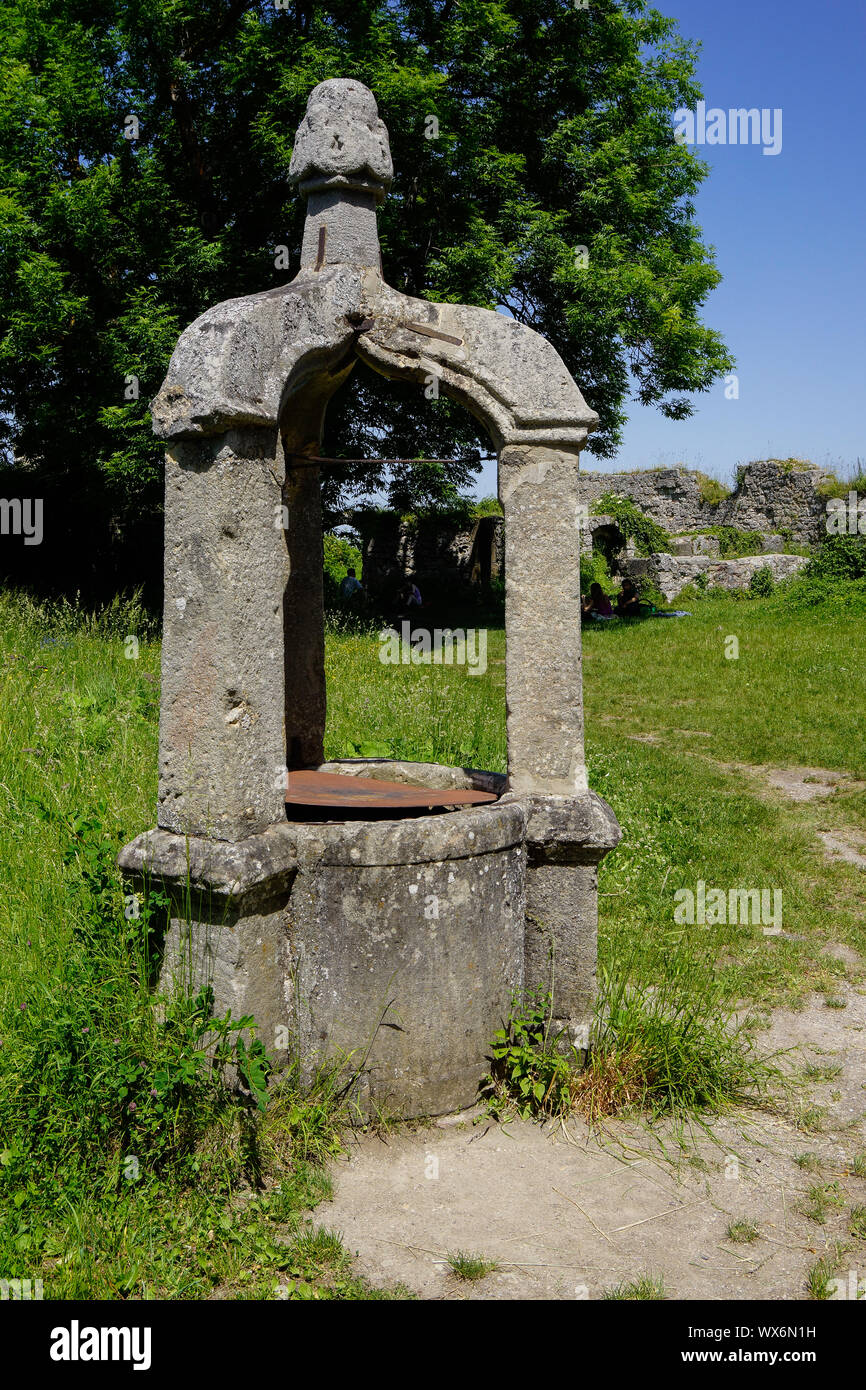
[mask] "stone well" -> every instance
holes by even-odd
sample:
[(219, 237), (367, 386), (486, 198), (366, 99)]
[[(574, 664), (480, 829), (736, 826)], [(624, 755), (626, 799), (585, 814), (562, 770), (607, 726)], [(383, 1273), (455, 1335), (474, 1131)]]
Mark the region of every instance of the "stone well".
[[(595, 417), (551, 344), (519, 322), (480, 308), (411, 299), (386, 285), (375, 218), (393, 176), (387, 135), (371, 93), (356, 81), (328, 81), (313, 90), (295, 145), (291, 172), (309, 202), (299, 274), (287, 286), (214, 306), (183, 332), (152, 410), (155, 430), (167, 440), (165, 580), (158, 826), (127, 845), (118, 861), (137, 886), (147, 879), (164, 885), (172, 904), (162, 974), (162, 985), (212, 983), (217, 1013), (253, 1014), (268, 1052), (282, 1065), (296, 1059), (307, 1076), (324, 1060), (344, 1057), (363, 1109), (380, 1106), (409, 1115), (440, 1113), (471, 1103), (487, 1064), (490, 1037), (507, 1016), (514, 991), (538, 985), (554, 989), (554, 1019), (584, 1048), (595, 995), (597, 865), (621, 836), (613, 812), (587, 785), (583, 744), (579, 570), (578, 456)], [(508, 778), (469, 770), (396, 763), (324, 763), (325, 696), (320, 451), (326, 404), (359, 359), (387, 377), (437, 383), (483, 422), (497, 451), (505, 531)], [(293, 773), (310, 769), (489, 795), (484, 804), (403, 815), (339, 815), (313, 821), (285, 802)]]

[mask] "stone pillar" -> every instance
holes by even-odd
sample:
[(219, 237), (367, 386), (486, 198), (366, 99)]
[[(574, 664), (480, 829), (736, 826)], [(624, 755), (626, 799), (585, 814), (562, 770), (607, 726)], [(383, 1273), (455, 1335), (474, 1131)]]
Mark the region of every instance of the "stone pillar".
[(506, 593), (506, 679), (509, 799), (519, 800), (526, 810), (527, 865), (524, 988), (552, 991), (554, 1021), (579, 1049), (586, 1050), (596, 990), (598, 862), (620, 839), (619, 826), (608, 804), (588, 790), (584, 756), (581, 660), (580, 545), (577, 448), (512, 444), (500, 456), (500, 495), (504, 510)]
[(280, 508), (282, 504), (276, 430), (246, 427), (199, 440), (170, 442), (166, 454), (165, 592), (160, 739), (159, 827), (183, 835), (206, 836), (218, 840), (240, 840), (284, 819), (284, 791), (277, 774), (285, 755), (283, 648), (283, 599), (289, 572)]
[(376, 212), (377, 200), (373, 192), (343, 187), (309, 193), (301, 256), (301, 269), (317, 269), (336, 264), (356, 265), (380, 268), (380, 252)]
[(587, 1049), (596, 992), (597, 961), (598, 867), (602, 858), (619, 843), (622, 833), (610, 805), (592, 791), (577, 799), (528, 798), (527, 817), (528, 859), (526, 889), (526, 925), (524, 942), (525, 988), (551, 990), (556, 1024), (566, 1030), (576, 1048)]
[(580, 554), (577, 475), (579, 450), (560, 446), (514, 445), (502, 449), (499, 466), (500, 496), (504, 510), (506, 595), (506, 686), (509, 789), (517, 795), (532, 793), (571, 797), (588, 789), (584, 761), (581, 669)]

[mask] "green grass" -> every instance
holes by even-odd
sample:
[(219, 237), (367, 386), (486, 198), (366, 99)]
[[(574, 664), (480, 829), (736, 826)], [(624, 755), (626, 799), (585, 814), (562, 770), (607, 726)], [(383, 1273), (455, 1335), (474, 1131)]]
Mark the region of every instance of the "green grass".
[(751, 1244), (760, 1238), (760, 1230), (753, 1221), (743, 1219), (729, 1224), (726, 1233), (727, 1238), (734, 1243)]
[[(314, 1235), (306, 1214), (328, 1195), (322, 1160), (338, 1145), (342, 1116), (326, 1077), (313, 1097), (289, 1089), (260, 1115), (230, 1096), (207, 1062), (197, 1019), (190, 1010), (158, 1015), (150, 992), (155, 957), (145, 910), (132, 917), (113, 863), (117, 848), (153, 823), (156, 796), (159, 659), (157, 634), (136, 604), (119, 604), (95, 619), (64, 606), (40, 607), (9, 593), (0, 595), (0, 789), (4, 798), (0, 886), (0, 1261), (6, 1277), (42, 1277), (49, 1297), (206, 1297), (215, 1287), (243, 1297), (350, 1298), (375, 1296), (349, 1269), (338, 1240)], [(834, 1000), (846, 966), (821, 952), (829, 939), (866, 951), (863, 874), (853, 867), (825, 862), (816, 834), (817, 825), (866, 827), (866, 794), (855, 788), (813, 804), (789, 804), (735, 765), (820, 765), (865, 780), (866, 612), (833, 600), (793, 609), (776, 597), (748, 602), (722, 596), (698, 600), (690, 620), (612, 626), (584, 634), (587, 753), (591, 785), (611, 802), (623, 828), (624, 841), (601, 867), (599, 945), (606, 1011), (600, 1016), (595, 1100), (626, 1079), (626, 1098), (651, 1110), (720, 1108), (761, 1088), (748, 1010), (801, 1002), (812, 989)], [(506, 770), (504, 633), (489, 631), (487, 670), (382, 665), (376, 630), (327, 633), (328, 756), (391, 756)], [(781, 888), (785, 936), (766, 936), (759, 925), (681, 926), (674, 921), (675, 890), (709, 885)], [(824, 1125), (820, 1108), (804, 1103), (798, 1122), (807, 1131)], [(739, 637), (740, 660), (725, 660), (725, 637)], [(137, 660), (125, 655), (130, 634), (140, 641)]]
[[(623, 724), (620, 734), (678, 731), (673, 741), (677, 750), (753, 764), (813, 765), (847, 772), (866, 779), (866, 740), (858, 736), (866, 703), (866, 665), (860, 657), (866, 642), (866, 613), (828, 602), (814, 610), (789, 610), (775, 600), (749, 601), (708, 595), (694, 605), (691, 619), (645, 622), (639, 627), (615, 624), (585, 632), (585, 701), (590, 751), (598, 745), (599, 721)], [(738, 637), (739, 659), (725, 659), (726, 636)]]
[(808, 1271), (806, 1281), (807, 1290), (811, 1299), (818, 1301), (825, 1301), (831, 1299), (833, 1292), (832, 1280), (839, 1262), (831, 1257), (821, 1257)]
[(857, 1205), (851, 1209), (849, 1216), (849, 1230), (852, 1235), (861, 1240), (866, 1240), (866, 1206), (862, 1205)]
[(486, 1258), (480, 1255), (461, 1251), (446, 1253), (446, 1261), (454, 1273), (459, 1279), (469, 1282), (474, 1282), (483, 1278), (488, 1274), (497, 1270), (499, 1266), (497, 1262)]
[(795, 1157), (794, 1162), (803, 1170), (816, 1173), (821, 1171), (822, 1164), (819, 1156), (812, 1152), (806, 1152)]
[(65, 606), (37, 607), (12, 594), (0, 596), (0, 783), (5, 801), (0, 870), (0, 1265), (6, 1277), (41, 1277), (48, 1298), (204, 1298), (216, 1288), (243, 1297), (352, 1298), (376, 1296), (346, 1269), (345, 1255), (305, 1230), (306, 1214), (330, 1194), (322, 1159), (338, 1150), (343, 1119), (333, 1078), (320, 1077), (315, 1094), (302, 1096), (288, 1080), (262, 1114), (227, 1089), (208, 1049), (217, 1038), (205, 1001), (174, 1002), (160, 1013), (151, 994), (154, 960), (147, 903), (131, 904), (113, 864), (118, 847), (152, 822), (156, 795), (159, 646), (145, 616), (135, 603), (119, 604), (95, 619)]
[(833, 1208), (844, 1206), (845, 1202), (845, 1196), (836, 1182), (829, 1184), (814, 1184), (808, 1188), (800, 1204), (801, 1213), (817, 1224), (825, 1224), (829, 1213)]
[(698, 485), (699, 493), (702, 501), (710, 505), (717, 505), (731, 495), (731, 489), (719, 480), (696, 469), (693, 475)]
[(612, 1301), (664, 1301), (667, 1297), (661, 1277), (643, 1275), (630, 1282), (623, 1282), (613, 1288), (603, 1292), (603, 1300)]

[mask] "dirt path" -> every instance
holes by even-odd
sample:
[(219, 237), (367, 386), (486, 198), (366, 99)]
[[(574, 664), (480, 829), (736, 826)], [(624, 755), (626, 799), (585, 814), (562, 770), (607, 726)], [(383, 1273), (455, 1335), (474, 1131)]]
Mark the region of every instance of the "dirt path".
[[(829, 944), (824, 952), (844, 961), (848, 975), (831, 996), (812, 995), (804, 1009), (777, 1011), (760, 1037), (762, 1050), (784, 1053), (783, 1068), (799, 1082), (784, 1116), (751, 1111), (715, 1120), (711, 1133), (650, 1132), (639, 1123), (610, 1122), (603, 1133), (592, 1133), (580, 1119), (563, 1129), (516, 1122), (504, 1127), (470, 1114), (380, 1137), (361, 1135), (334, 1169), (335, 1199), (318, 1210), (319, 1223), (340, 1232), (360, 1271), (377, 1285), (403, 1284), (423, 1299), (593, 1299), (646, 1275), (661, 1279), (669, 1299), (809, 1299), (808, 1274), (821, 1256), (831, 1261), (837, 1278), (866, 1280), (866, 1240), (851, 1231), (852, 1209), (861, 1208), (866, 1229), (866, 999), (860, 958), (849, 946)], [(840, 786), (858, 790), (863, 784), (826, 769), (716, 764), (750, 777), (766, 795), (802, 802), (821, 802)], [(826, 855), (866, 867), (859, 832), (847, 827), (821, 832)], [(481, 1255), (499, 1267), (477, 1282), (462, 1281), (452, 1271), (446, 1256), (458, 1251)], [(731, 1222), (754, 1222), (758, 1239), (739, 1244), (726, 1233)]]
[[(789, 1118), (747, 1111), (714, 1122), (713, 1136), (662, 1134), (669, 1157), (642, 1126), (611, 1122), (603, 1134), (591, 1135), (583, 1121), (570, 1124), (570, 1133), (519, 1121), (504, 1127), (467, 1117), (443, 1119), (426, 1128), (379, 1137), (364, 1135), (351, 1144), (349, 1157), (334, 1166), (335, 1200), (317, 1210), (320, 1223), (340, 1232), (360, 1271), (380, 1286), (401, 1282), (424, 1299), (597, 1299), (617, 1285), (645, 1275), (661, 1277), (669, 1299), (808, 1299), (807, 1274), (819, 1257), (835, 1254), (835, 1242), (848, 1243), (835, 1272), (866, 1279), (866, 1241), (848, 1233), (852, 1208), (866, 1204), (866, 1177), (852, 1173), (853, 1156), (866, 1150), (866, 992), (843, 983), (844, 1009), (828, 1009), (818, 996), (805, 1011), (780, 1011), (765, 1037), (770, 1049), (801, 1046), (791, 1065), (823, 1067), (828, 1076), (803, 1088)], [(475, 1284), (457, 1279), (446, 1260), (455, 1250), (481, 1254), (500, 1266)], [(760, 1237), (749, 1245), (726, 1237), (730, 1222), (753, 1221)], [(824, 1224), (799, 1210), (812, 1205), (816, 1186), (827, 1193)], [(813, 1154), (806, 1169), (794, 1159)]]

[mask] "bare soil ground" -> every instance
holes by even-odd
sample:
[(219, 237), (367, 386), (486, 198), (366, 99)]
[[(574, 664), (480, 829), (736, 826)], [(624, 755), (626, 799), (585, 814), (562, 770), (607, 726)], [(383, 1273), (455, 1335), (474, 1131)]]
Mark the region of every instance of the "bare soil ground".
[[(360, 1271), (378, 1285), (402, 1283), (423, 1299), (599, 1299), (610, 1289), (646, 1274), (661, 1278), (669, 1299), (808, 1299), (807, 1273), (819, 1257), (836, 1255), (836, 1241), (846, 1245), (836, 1272), (866, 1277), (866, 1242), (849, 1234), (850, 1208), (866, 1204), (866, 1178), (853, 1175), (852, 1158), (866, 1149), (866, 991), (842, 982), (838, 1009), (815, 995), (805, 1010), (777, 1012), (763, 1039), (769, 1051), (785, 1050), (792, 1075), (811, 1065), (827, 1072), (797, 1087), (786, 1115), (745, 1110), (713, 1121), (709, 1132), (676, 1133), (668, 1126), (652, 1131), (639, 1122), (612, 1121), (593, 1134), (581, 1119), (561, 1128), (517, 1121), (503, 1126), (470, 1114), (382, 1136), (362, 1135), (352, 1142), (348, 1157), (334, 1166), (335, 1200), (317, 1210), (321, 1223), (340, 1232)], [(446, 1258), (457, 1250), (483, 1255), (499, 1268), (473, 1284), (454, 1275)], [(758, 1229), (758, 1239), (746, 1245), (727, 1238), (728, 1226), (750, 1220)], [(828, 1206), (823, 1223), (806, 1214), (814, 1186), (826, 1189)], [(794, 1160), (812, 1154), (806, 1169)]]
[[(802, 1010), (778, 1010), (760, 1037), (762, 1049), (777, 1054), (794, 1088), (777, 1113), (745, 1109), (685, 1132), (616, 1119), (595, 1132), (577, 1118), (565, 1128), (516, 1121), (504, 1126), (472, 1112), (380, 1136), (360, 1135), (334, 1169), (335, 1197), (316, 1214), (356, 1254), (358, 1270), (378, 1285), (402, 1283), (421, 1298), (452, 1300), (594, 1299), (645, 1274), (661, 1279), (668, 1299), (808, 1300), (808, 1273), (821, 1256), (831, 1260), (837, 1277), (866, 1279), (866, 1241), (850, 1231), (852, 1209), (866, 1205), (866, 1177), (854, 1174), (853, 1160), (866, 1149), (866, 1002), (861, 960), (849, 946), (830, 943), (825, 952), (845, 962), (847, 974), (832, 997), (813, 995)], [(860, 787), (843, 774), (818, 768), (759, 767), (728, 765), (762, 783), (768, 794), (805, 802), (827, 797), (839, 786)], [(858, 831), (818, 831), (827, 854), (866, 867)], [(481, 1255), (498, 1267), (475, 1283), (459, 1279), (447, 1261), (457, 1251)], [(730, 1239), (727, 1228), (735, 1222), (753, 1222), (759, 1234), (750, 1244)]]

